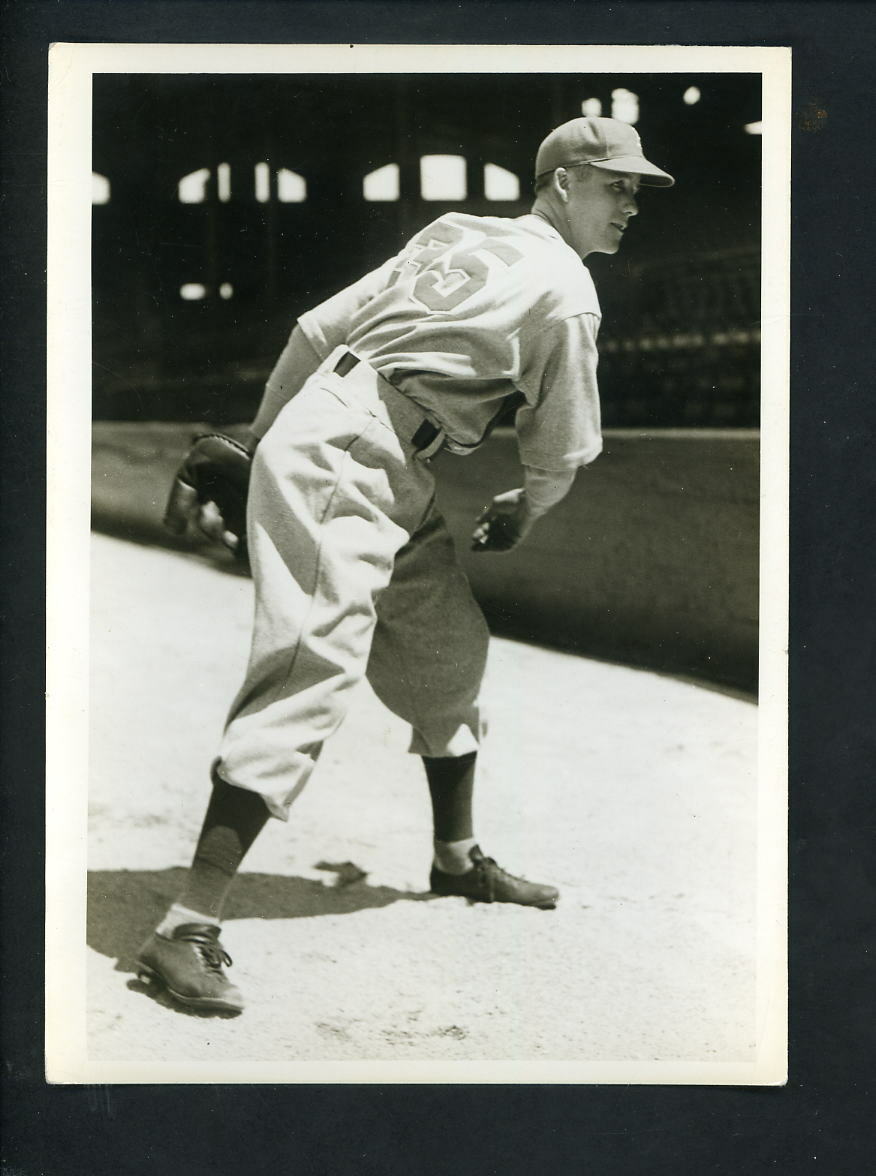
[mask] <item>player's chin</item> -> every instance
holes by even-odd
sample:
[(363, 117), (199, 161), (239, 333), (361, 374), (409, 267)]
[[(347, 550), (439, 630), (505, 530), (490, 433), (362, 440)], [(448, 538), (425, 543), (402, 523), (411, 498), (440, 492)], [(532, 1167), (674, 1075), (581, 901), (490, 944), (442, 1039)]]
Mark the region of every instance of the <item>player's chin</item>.
[(591, 252), (613, 255), (619, 251), (621, 239), (616, 236), (610, 240), (607, 239), (591, 249)]

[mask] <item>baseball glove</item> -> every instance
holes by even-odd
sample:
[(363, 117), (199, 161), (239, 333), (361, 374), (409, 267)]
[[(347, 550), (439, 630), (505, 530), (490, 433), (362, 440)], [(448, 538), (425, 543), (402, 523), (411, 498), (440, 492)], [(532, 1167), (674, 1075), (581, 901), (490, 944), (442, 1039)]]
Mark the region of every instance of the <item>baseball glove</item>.
[(176, 474), (165, 509), (164, 524), (175, 535), (182, 535), (194, 527), (210, 539), (222, 543), (244, 562), (247, 558), (246, 543), (246, 506), (253, 453), (235, 440), (221, 433), (210, 433), (197, 436)]
[(496, 496), (477, 518), (475, 529), (472, 535), (471, 550), (477, 552), (504, 552), (512, 550), (522, 542), (532, 525), (532, 518), (527, 507), (525, 492), (521, 487)]

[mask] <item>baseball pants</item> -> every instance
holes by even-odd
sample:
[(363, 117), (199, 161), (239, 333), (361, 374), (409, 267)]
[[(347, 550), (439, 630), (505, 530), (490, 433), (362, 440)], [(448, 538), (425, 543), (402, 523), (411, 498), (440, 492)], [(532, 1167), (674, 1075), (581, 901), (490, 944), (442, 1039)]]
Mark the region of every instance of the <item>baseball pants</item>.
[(272, 815), (287, 820), (291, 803), (307, 782), (324, 742), (338, 727), (346, 712), (352, 688), (366, 675), (380, 700), (412, 727), (411, 752), (432, 756), (459, 756), (477, 749), (482, 730), (478, 698), (487, 656), (488, 632), (434, 500), (434, 477), (414, 438), (422, 432), (423, 414), (363, 361), (334, 371), (343, 348), (336, 350), (283, 409), (259, 445), (253, 463), (248, 512), (248, 539), (255, 591), (253, 634), (246, 678), (232, 706), (219, 750), (219, 773), (228, 783), (262, 794)]

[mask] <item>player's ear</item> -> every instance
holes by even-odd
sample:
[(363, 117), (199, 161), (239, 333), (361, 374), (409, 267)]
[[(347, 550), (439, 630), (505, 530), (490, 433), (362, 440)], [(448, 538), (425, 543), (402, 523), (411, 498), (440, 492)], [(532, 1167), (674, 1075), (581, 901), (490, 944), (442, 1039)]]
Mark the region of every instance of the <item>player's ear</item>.
[(564, 202), (568, 200), (570, 187), (570, 174), (565, 167), (560, 167), (555, 170), (553, 178), (553, 185), (557, 193)]

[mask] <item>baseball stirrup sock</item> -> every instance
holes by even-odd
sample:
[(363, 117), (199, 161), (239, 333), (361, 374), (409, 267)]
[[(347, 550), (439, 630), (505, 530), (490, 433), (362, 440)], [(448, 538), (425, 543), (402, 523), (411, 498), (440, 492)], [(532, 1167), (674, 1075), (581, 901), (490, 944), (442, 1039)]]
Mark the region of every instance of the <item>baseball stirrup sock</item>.
[(459, 757), (422, 757), (428, 781), (433, 817), (434, 836), (437, 841), (448, 843), (466, 840), (473, 837), (472, 803), (477, 753), (472, 752)]
[(229, 785), (214, 775), (214, 787), (185, 888), (178, 901), (179, 905), (206, 913), (218, 921), (229, 888), (246, 853), (268, 819), (268, 811), (262, 797), (258, 794)]

